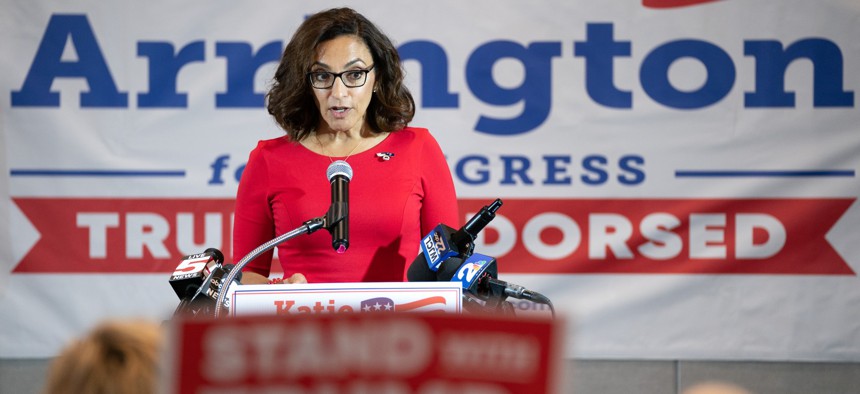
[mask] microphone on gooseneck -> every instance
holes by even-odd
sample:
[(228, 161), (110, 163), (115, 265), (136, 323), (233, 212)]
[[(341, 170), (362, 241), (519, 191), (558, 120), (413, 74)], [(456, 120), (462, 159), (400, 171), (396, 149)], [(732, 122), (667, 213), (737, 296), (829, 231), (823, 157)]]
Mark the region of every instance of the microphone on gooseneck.
[(349, 232), (348, 225), (349, 209), (348, 205), (349, 199), (349, 183), (353, 175), (353, 171), (350, 165), (346, 161), (338, 160), (331, 163), (327, 169), (327, 177), (331, 185), (331, 205), (325, 216), (325, 227), (331, 233), (332, 239), (332, 247), (338, 253), (343, 253), (349, 248)]

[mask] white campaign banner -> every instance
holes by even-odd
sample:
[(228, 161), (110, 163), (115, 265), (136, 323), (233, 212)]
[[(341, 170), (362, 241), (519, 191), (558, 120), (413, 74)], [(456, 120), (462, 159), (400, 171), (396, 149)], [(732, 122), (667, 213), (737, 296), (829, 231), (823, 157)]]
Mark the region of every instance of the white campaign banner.
[(232, 286), (228, 292), (231, 307), (230, 316), (254, 315), (327, 314), (367, 312), (374, 313), (414, 312), (442, 312), (458, 314), (462, 312), (462, 285), (454, 282), (369, 282), (363, 283), (272, 284)]
[[(566, 356), (581, 358), (793, 360), (860, 361), (860, 253), (857, 167), (860, 163), (860, 116), (855, 95), (860, 85), (860, 4), (855, 0), (664, 0), (519, 2), (509, 0), (408, 2), (386, 0), (351, 3), (397, 42), (418, 109), (413, 125), (429, 128), (447, 154), (464, 220), (498, 197), (505, 202), (480, 239), (477, 251), (497, 258), (500, 278), (546, 294), (569, 323)], [(167, 280), (182, 257), (216, 247), (230, 257), (233, 200), (247, 155), (258, 140), (282, 135), (264, 109), (264, 94), (284, 45), (306, 15), (342, 3), (330, 2), (93, 1), (0, 1), (0, 140), (2, 144), (0, 207), (0, 357), (49, 357), (71, 338), (106, 317), (141, 316), (169, 319), (178, 301)], [(536, 305), (513, 301), (526, 314)]]

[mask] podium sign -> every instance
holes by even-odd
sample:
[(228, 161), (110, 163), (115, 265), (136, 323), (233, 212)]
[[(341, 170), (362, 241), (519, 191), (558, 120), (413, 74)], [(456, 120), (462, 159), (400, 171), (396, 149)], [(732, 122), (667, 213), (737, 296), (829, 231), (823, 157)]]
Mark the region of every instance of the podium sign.
[(462, 288), (459, 282), (373, 282), (367, 283), (249, 285), (232, 286), (228, 294), (232, 316), (253, 315), (324, 314), (363, 312), (441, 312), (460, 313), (462, 304)]
[(558, 393), (561, 366), (563, 361), (562, 324), (557, 320), (462, 314), (430, 313), (342, 313), (275, 316), (240, 316), (224, 319), (178, 319), (173, 322), (162, 389), (165, 393), (375, 393), (401, 394), (483, 393)]

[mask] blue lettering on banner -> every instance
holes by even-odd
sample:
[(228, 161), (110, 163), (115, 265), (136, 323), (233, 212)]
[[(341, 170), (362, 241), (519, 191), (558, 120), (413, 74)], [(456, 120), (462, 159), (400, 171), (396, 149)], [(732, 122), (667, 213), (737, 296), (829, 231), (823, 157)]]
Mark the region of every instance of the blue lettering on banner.
[[(210, 166), (212, 170), (212, 177), (206, 182), (210, 185), (224, 185), (225, 181), (223, 177), (223, 173), (229, 166), (230, 155), (224, 154), (217, 157)], [(235, 169), (233, 178), (237, 184), (241, 178), (241, 177), (246, 165), (244, 162)]]
[(217, 157), (210, 166), (212, 169), (212, 176), (208, 182), (209, 185), (222, 185), (225, 183), (222, 176), (223, 170), (227, 168), (229, 164), (230, 155), (224, 154)]
[(840, 48), (831, 41), (823, 39), (804, 39), (796, 42), (783, 50), (782, 43), (775, 41), (746, 41), (744, 47), (745, 55), (756, 57), (756, 91), (745, 93), (745, 107), (795, 107), (794, 92), (785, 92), (785, 80), (784, 76), (789, 65), (796, 60), (803, 58), (809, 59), (813, 65), (813, 107), (854, 107), (853, 91), (843, 91), (843, 57)]
[[(523, 111), (518, 117), (511, 119), (499, 119), (481, 116), (475, 127), (476, 131), (499, 135), (512, 135), (525, 133), (536, 128), (546, 120), (551, 108), (551, 95), (552, 81), (551, 58), (561, 55), (561, 43), (555, 42), (532, 43), (527, 48), (511, 41), (495, 41), (483, 45), (474, 51), (468, 61), (466, 68), (467, 83), (477, 98), (488, 104), (503, 106), (510, 106), (521, 102), (525, 105)], [(507, 89), (499, 86), (493, 79), (492, 67), (498, 60), (508, 57), (515, 58), (522, 62), (525, 68), (525, 77), (521, 85), (515, 88)]]
[[(475, 186), (488, 185), (495, 174), (497, 184), (503, 186), (521, 186), (534, 185), (536, 181), (545, 186), (569, 186), (575, 184), (574, 173), (581, 174), (578, 179), (584, 186), (600, 186), (608, 184), (614, 179), (619, 185), (634, 186), (642, 184), (646, 180), (645, 159), (641, 155), (631, 154), (622, 155), (615, 159), (602, 155), (595, 154), (584, 156), (577, 166), (571, 155), (547, 155), (540, 158), (546, 169), (544, 174), (533, 168), (533, 158), (519, 155), (501, 155), (494, 159), (477, 154), (460, 157), (452, 165), (452, 177), (465, 184)], [(207, 184), (213, 186), (227, 185), (225, 171), (229, 171), (230, 154), (221, 154), (216, 157), (209, 166), (212, 172)], [(238, 183), (246, 164), (242, 163), (233, 172), (232, 180)], [(494, 172), (491, 168), (498, 168), (497, 162), (501, 162), (501, 170)], [(615, 179), (609, 175), (616, 174)]]
[(608, 163), (608, 159), (604, 156), (590, 155), (583, 158), (582, 165), (586, 173), (579, 177), (583, 183), (589, 185), (598, 185), (603, 184), (608, 180), (609, 176), (606, 167)]
[(422, 104), (424, 108), (459, 108), (459, 95), (448, 91), (448, 76), (449, 68), (447, 54), (442, 46), (434, 42), (418, 40), (402, 44), (398, 49), (401, 61), (416, 60), (420, 63), (422, 68), (421, 78), (422, 94)]
[[(640, 81), (648, 96), (667, 107), (682, 109), (698, 109), (713, 105), (729, 93), (736, 79), (734, 62), (726, 52), (715, 44), (699, 40), (678, 40), (664, 43), (647, 54), (640, 68)], [(830, 40), (820, 39), (801, 39), (784, 50), (781, 42), (769, 40), (744, 40), (745, 55), (754, 57), (756, 61), (756, 90), (745, 94), (745, 107), (795, 107), (794, 94), (785, 91), (784, 81), (787, 68), (794, 61), (805, 58), (813, 62), (813, 107), (854, 107), (853, 91), (843, 90), (843, 57), (840, 48)], [(586, 91), (596, 103), (615, 108), (632, 108), (632, 94), (615, 88), (612, 78), (614, 74), (613, 58), (620, 56), (630, 57), (631, 41), (614, 41), (612, 24), (591, 24), (587, 25), (586, 41), (574, 43), (574, 56), (585, 57), (586, 69)], [(683, 92), (672, 86), (667, 74), (669, 67), (680, 58), (693, 58), (702, 63), (708, 72), (705, 85), (693, 92)]]
[(641, 168), (646, 163), (643, 157), (636, 155), (624, 155), (618, 161), (618, 165), (621, 173), (617, 177), (618, 183), (625, 185), (637, 185), (643, 183), (645, 179), (645, 171)]
[(251, 44), (239, 42), (224, 43), (220, 42), (216, 44), (216, 56), (227, 58), (227, 92), (216, 94), (216, 108), (247, 108), (264, 107), (264, 94), (254, 92), (254, 75), (261, 66), (270, 62), (275, 62), (279, 60), (283, 44), (279, 41), (267, 43), (254, 54)]
[(528, 176), (528, 171), (531, 166), (531, 162), (527, 157), (521, 156), (499, 156), (503, 164), (503, 172), (504, 176), (499, 184), (506, 185), (514, 185), (518, 184), (515, 178), (520, 180), (519, 184), (530, 185), (534, 183)]
[[(463, 158), (457, 162), (454, 173), (457, 178), (462, 182), (469, 185), (480, 185), (488, 183), (489, 179), (489, 170), (485, 168), (489, 165), (489, 159), (483, 156), (477, 155), (470, 155)], [(474, 176), (467, 175), (466, 170), (467, 166), (473, 162), (478, 164), (480, 167), (474, 172)]]
[(613, 37), (613, 25), (608, 23), (599, 23), (595, 24), (588, 24), (586, 30), (586, 41), (574, 43), (574, 55), (583, 57), (585, 61), (586, 83), (586, 90), (588, 94), (596, 103), (613, 108), (632, 108), (632, 93), (628, 91), (623, 91), (615, 87), (613, 79), (615, 74), (613, 58), (620, 56), (629, 57), (631, 53), (631, 45), (630, 41), (622, 42), (616, 42)]
[[(479, 45), (467, 58), (465, 73), (468, 90), (481, 102), (492, 106), (521, 107), (523, 112), (509, 119), (480, 115), (474, 127), (477, 132), (501, 136), (528, 133), (546, 122), (552, 108), (552, 61), (561, 55), (562, 41), (522, 43), (498, 40)], [(12, 107), (60, 107), (60, 94), (49, 89), (57, 78), (84, 79), (90, 88), (80, 93), (81, 108), (128, 108), (128, 94), (118, 89), (87, 16), (76, 14), (53, 14), (50, 19), (21, 88), (11, 92)], [(681, 39), (664, 42), (646, 53), (639, 68), (639, 81), (648, 98), (671, 109), (696, 110), (713, 105), (725, 98), (733, 88), (737, 78), (735, 60), (717, 44), (701, 40)], [(749, 108), (790, 108), (796, 106), (794, 92), (786, 91), (785, 78), (788, 67), (799, 59), (812, 62), (812, 106), (817, 108), (854, 107), (854, 91), (844, 89), (844, 61), (842, 51), (835, 42), (822, 38), (798, 39), (787, 46), (776, 40), (744, 40), (744, 55), (755, 59), (755, 90), (745, 93), (743, 106)], [(634, 104), (632, 92), (615, 86), (615, 57), (631, 57), (633, 42), (614, 38), (614, 25), (610, 23), (587, 23), (585, 40), (573, 42), (574, 56), (584, 61), (585, 92), (595, 103), (609, 108), (630, 109)], [(188, 94), (176, 91), (179, 71), (193, 63), (205, 63), (205, 41), (195, 41), (179, 47), (173, 43), (139, 41), (136, 55), (147, 59), (149, 68), (148, 92), (138, 94), (138, 108), (184, 108), (188, 106)], [(254, 91), (253, 77), (262, 65), (278, 61), (284, 43), (273, 40), (255, 51), (251, 44), (243, 42), (215, 42), (215, 53), (226, 60), (226, 91), (215, 95), (215, 108), (258, 108), (264, 106), (264, 94)], [(432, 41), (417, 40), (402, 44), (399, 48), (404, 62), (415, 61), (421, 65), (421, 105), (425, 108), (460, 108), (459, 94), (449, 90), (449, 61), (445, 47)], [(670, 67), (679, 59), (691, 59), (703, 65), (706, 72), (704, 84), (691, 92), (674, 87), (668, 75)], [(511, 87), (494, 79), (492, 68), (502, 59), (512, 59), (523, 65), (524, 77), (519, 86)], [(519, 167), (527, 164), (512, 157), (506, 164), (511, 166), (511, 175), (504, 184), (532, 182)], [(585, 164), (590, 170), (585, 182), (606, 183), (602, 161), (594, 159)], [(78, 56), (74, 62), (61, 59), (67, 43), (71, 43)], [(554, 169), (548, 177), (551, 184), (569, 182), (563, 174)], [(479, 173), (473, 178), (463, 178), (466, 183), (486, 182)], [(635, 175), (621, 182), (638, 182)]]
[[(56, 78), (82, 78), (86, 80), (90, 90), (80, 94), (80, 107), (127, 107), (127, 93), (118, 91), (110, 71), (86, 15), (52, 15), (21, 90), (11, 92), (11, 103), (13, 107), (26, 107), (33, 106), (60, 107), (60, 94), (49, 89)], [(79, 59), (75, 62), (61, 60), (67, 40), (73, 43)]]
[[(692, 109), (701, 108), (712, 105), (724, 98), (730, 92), (735, 80), (735, 69), (733, 61), (728, 54), (716, 45), (704, 41), (694, 40), (679, 40), (664, 44), (648, 54), (641, 65), (640, 78), (644, 91), (654, 100), (669, 107), (680, 109)], [(693, 58), (700, 61), (706, 68), (706, 81), (698, 90), (687, 92), (681, 91), (674, 87), (669, 80), (668, 71), (670, 66), (677, 60), (686, 57)]]
[(567, 172), (567, 168), (566, 166), (570, 164), (572, 160), (570, 156), (543, 156), (547, 166), (546, 180), (545, 184), (550, 185), (568, 185), (572, 183), (572, 177)]
[(177, 77), (180, 70), (191, 62), (201, 62), (205, 60), (205, 47), (203, 41), (196, 41), (186, 45), (175, 54), (173, 43), (165, 42), (138, 42), (138, 56), (149, 58), (149, 92), (138, 94), (138, 106), (142, 108), (182, 108), (187, 107), (187, 94), (177, 92)]

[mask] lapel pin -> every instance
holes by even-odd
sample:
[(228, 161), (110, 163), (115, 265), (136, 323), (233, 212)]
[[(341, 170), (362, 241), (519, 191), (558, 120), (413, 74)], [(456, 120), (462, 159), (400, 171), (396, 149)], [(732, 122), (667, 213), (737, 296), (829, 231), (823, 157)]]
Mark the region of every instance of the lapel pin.
[(391, 159), (395, 154), (391, 152), (380, 152), (375, 155), (385, 161), (387, 161)]

